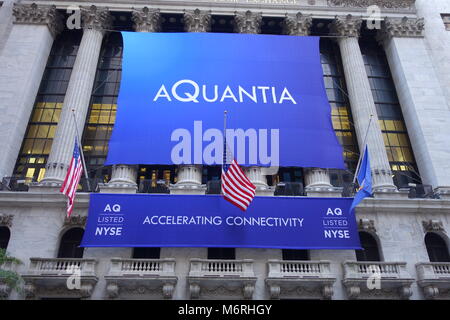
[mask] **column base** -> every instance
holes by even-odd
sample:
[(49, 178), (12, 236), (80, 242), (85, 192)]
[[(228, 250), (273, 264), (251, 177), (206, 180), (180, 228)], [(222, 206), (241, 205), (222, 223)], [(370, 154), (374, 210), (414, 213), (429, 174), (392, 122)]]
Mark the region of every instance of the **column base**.
[(434, 189), (434, 193), (439, 196), (440, 199), (446, 200), (450, 200), (450, 187), (446, 186), (441, 186)]
[(99, 185), (98, 183), (99, 192), (102, 193), (111, 193), (122, 194), (124, 193), (133, 194), (137, 193), (137, 186), (134, 182), (134, 184), (130, 183), (100, 183)]
[(257, 186), (256, 191), (256, 196), (274, 196), (275, 188), (276, 187), (264, 186)]
[(331, 198), (342, 197), (343, 188), (341, 187), (325, 186), (307, 186), (305, 189), (306, 195), (309, 197), (329, 197)]
[(34, 182), (29, 184), (28, 187), (28, 192), (47, 193), (59, 193), (62, 185), (62, 182), (53, 182), (47, 181), (49, 182), (44, 182), (40, 181), (42, 182)]
[(399, 190), (395, 188), (389, 187), (380, 187), (378, 188), (374, 188), (373, 191), (374, 198), (383, 199), (394, 199), (392, 198), (399, 199), (407, 199), (409, 194), (409, 189), (401, 189)]
[(170, 194), (175, 194), (175, 195), (179, 194), (204, 195), (206, 194), (206, 185), (196, 184), (173, 184), (169, 186)]

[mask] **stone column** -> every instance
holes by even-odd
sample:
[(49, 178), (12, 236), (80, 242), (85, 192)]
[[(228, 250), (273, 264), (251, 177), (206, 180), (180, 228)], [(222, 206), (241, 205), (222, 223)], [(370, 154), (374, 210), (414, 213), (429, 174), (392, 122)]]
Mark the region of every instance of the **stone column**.
[[(178, 166), (177, 183), (171, 186), (170, 189), (171, 194), (205, 194), (206, 186), (202, 184), (202, 165), (182, 165)], [(198, 9), (193, 10), (185, 10), (184, 15), (185, 32), (209, 32), (211, 28), (211, 13), (208, 11), (202, 11)]]
[(424, 25), (423, 19), (405, 18), (399, 19), (387, 18), (378, 37), (385, 49), (387, 58), (396, 88), (399, 100), (411, 143), (423, 183), (432, 185), (441, 198), (450, 198), (450, 150), (448, 140), (450, 133), (450, 114), (446, 97), (440, 82), (427, 45), (423, 37)]
[[(119, 164), (112, 167), (112, 177), (108, 184), (104, 185), (100, 188), (101, 192), (112, 193), (136, 193), (137, 189), (137, 175), (138, 165), (129, 165)], [(147, 7), (140, 9), (133, 9), (132, 14), (132, 20), (134, 23), (134, 28), (136, 32), (158, 32), (160, 27), (160, 13), (159, 9), (150, 9)]]
[[(245, 34), (259, 34), (261, 31), (262, 16), (261, 13), (256, 13), (249, 10), (245, 12), (235, 12), (235, 32)], [(256, 196), (273, 196), (274, 192), (274, 187), (269, 187), (267, 183), (267, 179), (265, 175), (265, 169), (262, 167), (253, 166), (251, 167), (243, 168), (246, 174), (249, 179), (256, 187)]]
[(88, 110), (94, 82), (104, 32), (110, 25), (110, 16), (108, 10), (92, 6), (88, 8), (82, 7), (81, 10), (82, 17), (83, 35), (78, 52), (71, 75), (64, 101), (60, 119), (56, 131), (46, 169), (45, 177), (41, 182), (41, 186), (59, 186), (63, 181), (69, 165), (73, 150), (76, 132), (72, 112), (74, 109), (79, 134), (82, 135)]
[(8, 38), (10, 32), (12, 28), (13, 18), (14, 18), (13, 14), (13, 10), (14, 4), (17, 0), (4, 0), (2, 5), (0, 8), (0, 55), (1, 53), (3, 48)]
[[(342, 192), (342, 188), (336, 188), (331, 185), (328, 170), (319, 168), (305, 168), (305, 189), (308, 196), (327, 197), (336, 197), (340, 196)], [(310, 34), (310, 30), (312, 23), (312, 19), (311, 15), (304, 15), (300, 12), (293, 16), (287, 15), (284, 22), (284, 33), (293, 36), (307, 36)]]
[(13, 10), (14, 21), (0, 56), (0, 169), (0, 180), (5, 176), (11, 176), (20, 150), (29, 119), (31, 114), (42, 77), (54, 39), (61, 30), (63, 25), (61, 17), (54, 6), (14, 4)]
[(396, 192), (397, 190), (393, 182), (392, 175), (381, 130), (379, 124), (376, 109), (358, 40), (362, 20), (349, 15), (344, 17), (337, 17), (331, 25), (331, 31), (339, 36), (338, 41), (341, 53), (345, 76), (355, 128), (357, 135), (360, 152), (364, 152), (364, 141), (371, 115), (373, 116), (366, 140), (369, 150), (371, 164), (373, 184), (373, 191), (379, 196), (381, 196), (381, 192), (388, 193)]

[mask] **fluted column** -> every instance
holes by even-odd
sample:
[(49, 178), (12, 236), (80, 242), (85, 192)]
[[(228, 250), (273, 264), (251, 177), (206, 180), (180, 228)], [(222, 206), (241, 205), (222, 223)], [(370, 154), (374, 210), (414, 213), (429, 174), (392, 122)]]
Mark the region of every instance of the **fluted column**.
[[(182, 165), (178, 166), (177, 179), (177, 183), (171, 186), (170, 189), (171, 194), (205, 194), (206, 186), (202, 184), (202, 165), (197, 164), (195, 165)], [(184, 27), (186, 32), (209, 32), (211, 28), (211, 15), (210, 11), (202, 11), (198, 9), (193, 10), (184, 10)]]
[[(261, 13), (256, 13), (249, 10), (245, 12), (235, 12), (235, 30), (237, 33), (250, 34), (259, 34), (261, 31), (262, 16)], [(267, 183), (267, 179), (265, 173), (265, 169), (262, 167), (253, 166), (244, 168), (245, 173), (249, 179), (256, 187), (256, 195), (261, 196), (273, 196), (274, 188), (269, 187)]]
[[(62, 18), (54, 6), (30, 4), (14, 4), (13, 8), (2, 7), (2, 17), (5, 10), (9, 15), (12, 10), (14, 21), (12, 27), (8, 24), (12, 23), (6, 20), (1, 22), (7, 24), (9, 36), (5, 41), (0, 57), (0, 178), (12, 175), (32, 110), (52, 45), (56, 36), (62, 29), (63, 25)], [(4, 3), (5, 7), (10, 5)]]
[(408, 133), (422, 180), (422, 183), (432, 185), (441, 198), (450, 199), (450, 169), (448, 141), (450, 134), (450, 113), (447, 107), (447, 101), (444, 89), (441, 85), (423, 34), (425, 25), (423, 18), (387, 18), (378, 34), (378, 39), (384, 47), (401, 107)]
[[(342, 191), (342, 188), (336, 188), (331, 185), (328, 170), (319, 168), (306, 168), (304, 172), (305, 174), (305, 190), (308, 196), (332, 197), (339, 196)], [(295, 15), (287, 15), (284, 21), (284, 33), (293, 36), (307, 36), (310, 34), (310, 30), (312, 23), (312, 15), (303, 15), (300, 11)]]
[(81, 135), (83, 131), (93, 87), (104, 31), (110, 24), (110, 16), (108, 10), (92, 6), (88, 8), (83, 7), (81, 11), (83, 28), (83, 35), (78, 52), (71, 75), (62, 110), (46, 169), (46, 173), (41, 185), (46, 186), (56, 186), (62, 183), (68, 168), (69, 163), (73, 152), (74, 142), (76, 132), (72, 112), (74, 110), (78, 127), (78, 131)]
[[(138, 165), (132, 165), (116, 164), (118, 165), (113, 165), (111, 179), (108, 184), (101, 187), (101, 192), (113, 193), (135, 193), (137, 190), (137, 175)], [(158, 32), (160, 27), (160, 13), (159, 9), (150, 9), (147, 7), (140, 9), (133, 9), (132, 14), (132, 20), (134, 23), (134, 28), (136, 32)]]
[(392, 175), (381, 130), (379, 124), (375, 105), (358, 40), (362, 20), (349, 15), (344, 17), (337, 17), (331, 27), (333, 33), (339, 35), (338, 42), (340, 48), (345, 76), (355, 128), (357, 135), (359, 148), (362, 153), (364, 149), (364, 140), (369, 123), (371, 115), (373, 116), (370, 128), (367, 134), (367, 144), (369, 149), (372, 173), (373, 185), (373, 190), (377, 193), (384, 192), (388, 193), (397, 191), (393, 182)]

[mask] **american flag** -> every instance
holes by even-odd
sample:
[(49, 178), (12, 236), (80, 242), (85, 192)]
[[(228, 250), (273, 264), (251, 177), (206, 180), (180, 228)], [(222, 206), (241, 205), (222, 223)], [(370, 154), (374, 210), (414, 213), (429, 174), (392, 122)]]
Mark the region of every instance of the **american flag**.
[(75, 195), (83, 170), (79, 147), (76, 138), (75, 143), (72, 160), (71, 161), (64, 181), (61, 187), (60, 192), (68, 197), (67, 210), (67, 216), (70, 217), (74, 204)]
[(223, 160), (221, 180), (222, 182), (222, 194), (225, 199), (245, 212), (255, 196), (255, 192), (256, 188), (247, 177), (237, 162), (232, 156), (226, 142), (225, 131), (224, 132), (224, 143)]

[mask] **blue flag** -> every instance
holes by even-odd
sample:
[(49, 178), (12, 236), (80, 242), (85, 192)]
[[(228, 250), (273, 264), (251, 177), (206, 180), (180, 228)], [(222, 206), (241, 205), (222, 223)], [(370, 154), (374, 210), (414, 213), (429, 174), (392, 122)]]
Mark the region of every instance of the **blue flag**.
[(372, 182), (371, 169), (369, 155), (367, 146), (366, 145), (363, 157), (357, 176), (359, 186), (358, 190), (350, 207), (350, 214), (358, 204), (365, 198), (371, 196), (372, 192)]

